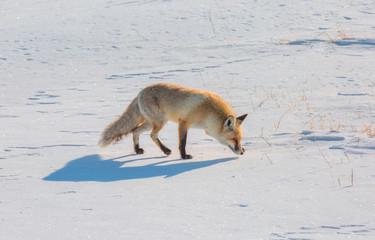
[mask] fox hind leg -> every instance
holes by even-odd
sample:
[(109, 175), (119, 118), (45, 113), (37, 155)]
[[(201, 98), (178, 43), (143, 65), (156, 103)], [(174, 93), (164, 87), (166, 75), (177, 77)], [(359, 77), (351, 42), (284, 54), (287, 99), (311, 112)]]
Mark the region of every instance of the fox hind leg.
[(134, 130), (133, 131), (133, 141), (134, 149), (137, 154), (142, 154), (144, 153), (144, 149), (139, 147), (139, 137), (143, 132), (151, 130), (151, 126), (149, 122), (147, 121), (145, 122)]
[(167, 121), (162, 121), (158, 122), (152, 122), (151, 124), (152, 130), (151, 135), (150, 135), (152, 139), (155, 143), (166, 155), (170, 155), (171, 154), (171, 150), (164, 145), (160, 140), (158, 136), (159, 131), (163, 128)]

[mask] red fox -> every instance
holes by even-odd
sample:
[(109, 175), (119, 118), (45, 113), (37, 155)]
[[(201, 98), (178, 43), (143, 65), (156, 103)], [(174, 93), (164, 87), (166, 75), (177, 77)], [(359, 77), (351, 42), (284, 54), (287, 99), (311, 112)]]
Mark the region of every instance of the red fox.
[(133, 139), (134, 149), (137, 154), (143, 154), (144, 150), (139, 145), (139, 138), (140, 134), (151, 129), (151, 138), (160, 149), (167, 155), (171, 155), (171, 150), (164, 145), (160, 140), (158, 136), (159, 132), (169, 120), (178, 123), (179, 141), (179, 147), (181, 158), (186, 159), (192, 159), (191, 155), (187, 154), (185, 149), (187, 137), (187, 132), (189, 128), (199, 128), (205, 130), (206, 134), (216, 139), (221, 143), (229, 147), (234, 153), (242, 155), (245, 151), (241, 146), (242, 131), (241, 125), (247, 114), (237, 117), (233, 109), (219, 96), (214, 93), (202, 90), (189, 88), (176, 85), (159, 83), (145, 88), (134, 98), (123, 114), (106, 127), (103, 132), (98, 145), (103, 148), (120, 140), (129, 133), (133, 133)]

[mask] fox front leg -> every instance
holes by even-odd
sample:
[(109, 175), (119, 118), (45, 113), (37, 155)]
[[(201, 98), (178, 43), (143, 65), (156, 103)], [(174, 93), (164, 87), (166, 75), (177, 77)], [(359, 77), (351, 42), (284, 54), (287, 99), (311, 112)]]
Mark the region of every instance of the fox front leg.
[(179, 146), (180, 154), (182, 159), (192, 159), (193, 157), (192, 155), (186, 154), (186, 150), (187, 132), (188, 129), (185, 122), (184, 121), (180, 121), (179, 124)]

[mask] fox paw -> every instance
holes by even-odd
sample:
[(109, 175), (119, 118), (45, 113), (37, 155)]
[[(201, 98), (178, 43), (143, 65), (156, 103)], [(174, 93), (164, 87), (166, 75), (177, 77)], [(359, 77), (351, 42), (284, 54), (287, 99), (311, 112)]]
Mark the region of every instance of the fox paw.
[(181, 156), (183, 160), (184, 159), (191, 159), (194, 157), (191, 155), (187, 154), (183, 156)]
[(136, 149), (136, 153), (139, 154), (144, 154), (144, 152), (145, 152), (143, 148), (138, 148), (140, 149)]
[(169, 155), (173, 152), (169, 149), (164, 149), (163, 152), (167, 155)]

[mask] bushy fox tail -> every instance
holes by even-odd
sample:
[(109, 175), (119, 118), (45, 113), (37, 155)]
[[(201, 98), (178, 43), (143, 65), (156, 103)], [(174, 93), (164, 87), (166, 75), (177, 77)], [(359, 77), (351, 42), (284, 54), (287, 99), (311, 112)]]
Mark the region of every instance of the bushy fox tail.
[(125, 111), (124, 111), (120, 117), (119, 117), (107, 126), (102, 133), (101, 137), (98, 144), (102, 149), (120, 140), (124, 137), (130, 133), (145, 121), (145, 120), (141, 113), (139, 109), (137, 97), (132, 100), (132, 101)]

